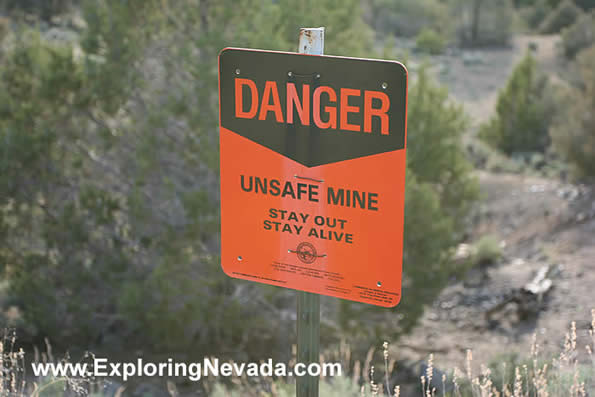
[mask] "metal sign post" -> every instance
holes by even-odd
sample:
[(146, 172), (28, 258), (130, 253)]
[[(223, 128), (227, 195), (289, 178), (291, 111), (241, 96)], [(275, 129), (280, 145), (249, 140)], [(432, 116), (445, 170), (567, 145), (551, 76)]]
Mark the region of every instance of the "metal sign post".
[[(302, 291), (298, 291), (297, 314), (297, 362), (306, 364), (319, 363), (320, 302), (320, 295)], [(319, 28), (301, 28), (300, 31), (298, 45), (298, 52), (307, 54), (318, 55), (323, 55), (324, 51), (324, 27)], [(296, 397), (319, 397), (319, 378), (314, 376), (308, 376), (297, 377), (296, 384)]]
[[(301, 291), (298, 291), (297, 316), (297, 361), (306, 365), (319, 362), (319, 342), (320, 320), (320, 295)], [(318, 377), (306, 375), (308, 376), (296, 377), (296, 393), (297, 397), (318, 397), (319, 380)]]

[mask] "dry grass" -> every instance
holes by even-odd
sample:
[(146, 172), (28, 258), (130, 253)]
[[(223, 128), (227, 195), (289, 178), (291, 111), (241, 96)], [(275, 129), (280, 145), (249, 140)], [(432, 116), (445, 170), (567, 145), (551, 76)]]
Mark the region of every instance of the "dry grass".
[(0, 396), (24, 396), (26, 383), (25, 378), (25, 368), (24, 353), (22, 349), (15, 351), (16, 334), (14, 332), (5, 332), (0, 342)]
[[(67, 376), (61, 377), (48, 376), (35, 378), (27, 372), (28, 365), (25, 359), (25, 351), (21, 348), (16, 349), (16, 331), (5, 330), (3, 335), (0, 339), (0, 397), (56, 397), (85, 396), (102, 397), (107, 395), (103, 392), (107, 381), (94, 379), (92, 376), (78, 377)], [(68, 353), (64, 358), (56, 360), (53, 355), (50, 343), (46, 340), (45, 351), (40, 352), (36, 348), (33, 360), (36, 363), (63, 362), (71, 362)], [(87, 353), (82, 360), (92, 360), (93, 354)], [(123, 390), (117, 389), (115, 397), (119, 397)]]
[[(559, 355), (546, 361), (540, 356), (540, 347), (536, 334), (533, 335), (528, 364), (515, 365), (512, 379), (506, 379), (506, 362), (502, 362), (502, 379), (496, 381), (492, 375), (493, 369), (481, 363), (479, 374), (473, 374), (474, 363), (472, 351), (467, 351), (464, 371), (457, 367), (452, 370), (450, 381), (444, 373), (439, 380), (440, 392), (437, 391), (434, 375), (434, 354), (429, 355), (425, 372), (420, 381), (422, 397), (450, 396), (455, 397), (586, 397), (592, 395), (595, 390), (595, 358), (593, 354), (595, 347), (595, 309), (592, 309), (587, 343), (582, 350), (578, 345), (576, 322), (572, 322), (569, 330), (565, 335), (563, 347)], [(378, 395), (378, 386), (373, 382), (373, 371), (370, 377), (370, 388), (372, 397)], [(393, 395), (399, 397), (400, 387), (395, 385)], [(385, 364), (387, 361), (388, 351), (386, 341), (384, 347)], [(451, 384), (451, 391), (447, 392), (449, 380)], [(367, 395), (362, 387), (362, 396)], [(387, 378), (387, 390), (390, 390)]]
[[(412, 391), (411, 385), (398, 385), (391, 381), (390, 375), (398, 372), (395, 359), (387, 342), (384, 342), (382, 349), (383, 360), (380, 366), (374, 366), (374, 348), (370, 349), (364, 360), (351, 363), (352, 355), (348, 346), (342, 344), (336, 353), (321, 357), (321, 361), (342, 362), (343, 369), (350, 368), (350, 376), (321, 380), (320, 395), (326, 397), (412, 396), (431, 397), (582, 397), (593, 396), (595, 391), (595, 358), (593, 354), (595, 350), (595, 309), (592, 309), (589, 328), (577, 330), (577, 325), (573, 322), (563, 339), (560, 353), (553, 357), (544, 357), (537, 335), (534, 335), (526, 357), (520, 362), (511, 362), (503, 361), (498, 364), (489, 365), (478, 363), (471, 350), (467, 351), (464, 366), (451, 368), (447, 373), (436, 370), (433, 353), (429, 355), (424, 369), (419, 378), (419, 385), (416, 391)], [(228, 397), (250, 396), (259, 397), (283, 397), (295, 395), (294, 385), (284, 380), (269, 379), (263, 384), (256, 385), (243, 379), (235, 379), (236, 387), (229, 389), (217, 383), (213, 397)], [(586, 344), (579, 346), (579, 331), (589, 336)]]
[[(564, 337), (560, 353), (554, 357), (542, 358), (540, 342), (534, 333), (528, 356), (522, 364), (503, 362), (496, 366), (476, 365), (472, 351), (468, 350), (463, 368), (455, 367), (447, 374), (436, 370), (433, 353), (429, 355), (426, 366), (419, 379), (419, 389), (414, 395), (425, 397), (585, 397), (592, 396), (595, 389), (595, 309), (591, 309), (591, 320), (587, 329), (577, 330), (577, 324), (573, 321)], [(27, 380), (25, 354), (22, 349), (15, 349), (16, 336), (14, 332), (6, 332), (0, 342), (0, 397), (74, 396), (79, 395), (107, 396), (104, 389), (98, 385), (104, 380), (61, 378)], [(321, 381), (321, 395), (325, 397), (389, 396), (400, 397), (407, 385), (391, 385), (390, 375), (395, 371), (396, 361), (391, 355), (388, 342), (384, 342), (382, 350), (383, 360), (380, 371), (382, 375), (378, 376), (373, 365), (374, 349), (370, 349), (363, 363), (356, 361), (352, 368), (352, 376)], [(216, 386), (213, 396), (259, 396), (282, 397), (292, 395), (293, 385), (284, 380), (261, 379), (258, 385), (248, 383), (245, 379), (234, 379), (235, 390), (228, 390), (220, 385)], [(34, 356), (36, 362), (54, 362), (51, 346), (47, 343), (46, 352)], [(351, 352), (347, 346), (342, 346), (337, 357), (344, 362), (350, 362)], [(177, 390), (172, 382), (167, 382), (169, 396), (178, 396)], [(124, 391), (123, 386), (114, 393), (119, 397)], [(587, 338), (580, 338), (579, 332), (583, 332)]]

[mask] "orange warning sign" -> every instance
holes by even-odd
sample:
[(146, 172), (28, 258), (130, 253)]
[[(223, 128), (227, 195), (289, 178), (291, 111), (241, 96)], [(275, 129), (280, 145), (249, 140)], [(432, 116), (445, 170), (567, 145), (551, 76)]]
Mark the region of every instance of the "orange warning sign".
[(221, 218), (222, 267), (229, 276), (289, 288), (383, 306), (395, 306), (400, 301), (403, 233), (405, 174), (407, 70), (398, 62), (239, 49), (224, 49), (219, 58)]

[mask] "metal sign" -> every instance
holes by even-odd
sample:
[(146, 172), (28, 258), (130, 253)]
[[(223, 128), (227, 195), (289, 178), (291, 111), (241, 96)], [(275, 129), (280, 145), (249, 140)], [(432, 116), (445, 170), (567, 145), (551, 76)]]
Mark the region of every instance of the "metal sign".
[(401, 278), (405, 176), (407, 71), (401, 63), (389, 61), (227, 48), (219, 55), (221, 219), (222, 267), (229, 276), (263, 283), (388, 307), (397, 305), (401, 296)]

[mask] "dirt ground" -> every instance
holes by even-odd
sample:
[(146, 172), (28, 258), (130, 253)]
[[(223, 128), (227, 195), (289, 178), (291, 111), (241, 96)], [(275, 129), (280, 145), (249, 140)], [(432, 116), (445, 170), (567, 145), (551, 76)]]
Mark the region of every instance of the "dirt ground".
[[(504, 256), (498, 263), (483, 270), (480, 279), (475, 271), (469, 273), (466, 278), (447, 287), (432, 307), (428, 309), (420, 323), (410, 336), (403, 338), (397, 354), (415, 361), (421, 359), (419, 350), (434, 352), (437, 366), (450, 369), (457, 365), (462, 368), (467, 348), (472, 350), (480, 362), (487, 363), (499, 359), (504, 352), (516, 352), (528, 356), (533, 333), (537, 333), (539, 342), (546, 355), (559, 353), (571, 321), (577, 321), (579, 346), (585, 346), (590, 319), (590, 310), (595, 307), (595, 293), (592, 289), (595, 284), (595, 196), (590, 188), (540, 178), (480, 173), (479, 178), (484, 197), (475, 233), (476, 236), (488, 234), (496, 236), (502, 241)], [(528, 283), (543, 266), (549, 266), (553, 288), (543, 297), (543, 307), (536, 308), (537, 314), (521, 320), (516, 305), (510, 304), (499, 311), (492, 322), (488, 321), (487, 312), (508, 296), (510, 292)]]
[[(590, 311), (595, 305), (595, 195), (593, 187), (576, 185), (560, 181), (513, 174), (495, 174), (479, 171), (478, 175), (482, 196), (474, 224), (473, 240), (484, 235), (492, 235), (500, 239), (504, 255), (498, 263), (469, 273), (466, 278), (447, 287), (433, 305), (427, 310), (417, 328), (392, 348), (391, 355), (399, 360), (416, 361), (427, 359), (428, 352), (433, 352), (436, 366), (449, 373), (455, 366), (463, 369), (467, 349), (472, 349), (476, 364), (502, 360), (502, 354), (516, 351), (528, 357), (532, 335), (536, 334), (545, 356), (560, 353), (571, 321), (577, 321), (578, 347), (584, 350), (591, 316)], [(494, 110), (499, 88), (504, 86), (511, 71), (527, 50), (529, 43), (537, 44), (535, 55), (542, 67), (555, 81), (563, 70), (556, 51), (557, 36), (522, 36), (515, 39), (511, 48), (445, 56), (439, 60), (446, 68), (438, 72), (441, 82), (449, 86), (452, 97), (462, 103), (476, 126), (490, 117)], [(544, 265), (554, 286), (535, 307), (536, 313), (523, 319), (514, 303), (505, 305), (490, 318), (485, 314), (514, 291), (529, 282)]]

